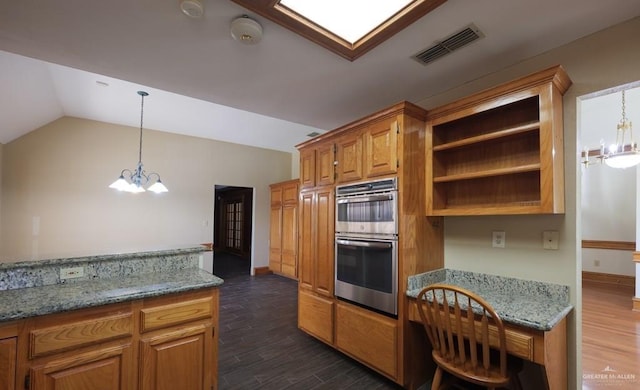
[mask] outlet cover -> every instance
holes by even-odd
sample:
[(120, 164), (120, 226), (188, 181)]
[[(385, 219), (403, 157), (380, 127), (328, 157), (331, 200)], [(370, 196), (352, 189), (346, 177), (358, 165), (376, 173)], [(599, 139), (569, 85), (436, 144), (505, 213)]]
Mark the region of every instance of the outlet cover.
[(505, 232), (503, 231), (493, 231), (492, 234), (492, 247), (499, 248), (505, 248), (505, 243), (506, 239)]
[(543, 248), (549, 250), (557, 250), (558, 248), (559, 235), (558, 231), (544, 231), (543, 234)]
[(64, 268), (60, 269), (60, 279), (63, 280), (82, 277), (84, 276), (84, 268), (82, 267), (72, 267), (70, 268)]

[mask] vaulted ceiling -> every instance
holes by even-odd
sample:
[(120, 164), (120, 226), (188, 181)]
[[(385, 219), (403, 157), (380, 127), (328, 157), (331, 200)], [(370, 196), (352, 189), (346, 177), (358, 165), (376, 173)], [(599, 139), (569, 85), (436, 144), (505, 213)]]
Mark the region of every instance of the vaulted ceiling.
[[(201, 19), (192, 19), (181, 13), (178, 0), (43, 1), (31, 0), (14, 1), (0, 0), (0, 143), (6, 143), (64, 115), (79, 117), (137, 127), (139, 123), (139, 89), (147, 90), (151, 94), (145, 101), (145, 128), (216, 139), (290, 152), (309, 132), (329, 130), (402, 100), (420, 101), (569, 42), (639, 15), (640, 5), (637, 0), (617, 0), (614, 6), (600, 0), (547, 0), (529, 1), (495, 0), (473, 1), (449, 0), (352, 62), (231, 1), (221, 0), (202, 0), (205, 11)], [(481, 30), (482, 38), (426, 66), (414, 61), (411, 56), (471, 24)], [(259, 45), (244, 45), (232, 39), (229, 30), (230, 22), (245, 13), (262, 24), (264, 35)]]

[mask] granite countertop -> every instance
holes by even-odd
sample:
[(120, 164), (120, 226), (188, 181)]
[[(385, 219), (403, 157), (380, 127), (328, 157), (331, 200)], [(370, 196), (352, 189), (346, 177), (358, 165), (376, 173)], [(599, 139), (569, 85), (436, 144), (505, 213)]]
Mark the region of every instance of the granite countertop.
[[(79, 258), (5, 264), (0, 269), (0, 322), (15, 320), (36, 316), (145, 298), (209, 287), (216, 287), (224, 284), (222, 279), (197, 267), (199, 254), (203, 249), (197, 247), (175, 250), (94, 256)], [(85, 276), (81, 278), (64, 280), (59, 279), (60, 268), (69, 266), (79, 266), (84, 268)]]
[(573, 308), (569, 301), (569, 287), (556, 284), (463, 271), (447, 269), (442, 269), (425, 273), (411, 276), (410, 275), (406, 295), (415, 299), (422, 288), (435, 283), (443, 283), (450, 284), (465, 288), (479, 295), (492, 305), (504, 322), (544, 331), (550, 330), (563, 318), (568, 315)]
[(116, 278), (98, 279), (73, 283), (16, 289), (0, 291), (0, 322), (65, 311), (109, 304), (208, 287), (214, 287), (222, 284), (223, 280), (201, 269), (192, 268), (168, 273), (162, 272), (128, 276), (123, 278)]

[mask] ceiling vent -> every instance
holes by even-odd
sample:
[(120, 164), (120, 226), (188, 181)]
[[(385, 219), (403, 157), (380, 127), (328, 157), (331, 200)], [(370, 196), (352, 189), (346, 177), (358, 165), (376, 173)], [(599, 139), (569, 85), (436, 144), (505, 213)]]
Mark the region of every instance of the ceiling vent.
[(472, 42), (484, 36), (478, 28), (472, 24), (460, 31), (438, 42), (432, 46), (417, 53), (412, 58), (421, 63), (426, 65)]
[(317, 136), (321, 134), (321, 133), (315, 131), (313, 132), (312, 132), (306, 135), (306, 136), (311, 137), (312, 137), (312, 138)]

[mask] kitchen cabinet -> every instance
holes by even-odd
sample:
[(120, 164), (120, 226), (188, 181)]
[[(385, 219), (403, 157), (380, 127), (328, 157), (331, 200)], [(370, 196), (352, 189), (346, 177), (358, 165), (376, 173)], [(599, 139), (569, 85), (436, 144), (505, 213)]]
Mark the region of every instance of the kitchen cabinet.
[(271, 185), (270, 237), (269, 268), (272, 272), (293, 278), (297, 278), (298, 228), (298, 190), (299, 180), (296, 179)]
[[(168, 389), (183, 388), (207, 390), (217, 389), (217, 357), (218, 291), (215, 287), (191, 291), (29, 318), (19, 321), (17, 337), (0, 340), (0, 379), (11, 384), (6, 388), (13, 389), (13, 384), (32, 390), (85, 389), (109, 390), (116, 389)], [(9, 366), (4, 361), (15, 361), (14, 370), (17, 374), (12, 380)]]
[(398, 378), (398, 326), (397, 321), (385, 316), (338, 300), (336, 310), (336, 347), (340, 350), (386, 375), (394, 380)]
[(363, 135), (359, 128), (357, 130), (347, 133), (341, 137), (336, 142), (336, 164), (337, 182), (340, 183), (363, 180)]
[(562, 68), (557, 66), (471, 96), (435, 109), (429, 112), (427, 130), (427, 215), (445, 216), (450, 215), (554, 214), (564, 213), (563, 121), (562, 96), (572, 83)]
[[(8, 337), (4, 338), (0, 338), (0, 389), (15, 390), (15, 376), (17, 353), (17, 337)], [(0, 337), (3, 337), (1, 331), (0, 333)]]
[(300, 150), (300, 188), (312, 188), (318, 186), (332, 185), (335, 181), (335, 171), (336, 157), (335, 159), (336, 148), (333, 142), (324, 142), (313, 146), (313, 147)]
[[(334, 295), (335, 217), (335, 184), (381, 178), (396, 178), (398, 185), (398, 292), (406, 291), (408, 275), (442, 268), (444, 264), (442, 217), (426, 217), (425, 152), (426, 110), (407, 102), (401, 102), (298, 145), (301, 161), (301, 186), (299, 210), (299, 290), (298, 325), (300, 329), (365, 364), (406, 388), (415, 389), (427, 380), (425, 370), (417, 369), (428, 354), (424, 345), (424, 332), (416, 332), (406, 317), (407, 299), (399, 293), (397, 318), (392, 318), (337, 300)], [(328, 145), (335, 145), (335, 183), (318, 185), (318, 166), (314, 165), (316, 182), (305, 188), (302, 170), (319, 162), (318, 151)], [(309, 156), (315, 156), (312, 163)]]
[(333, 304), (334, 258), (334, 202), (333, 187), (320, 187), (315, 189), (301, 191), (300, 198), (300, 225), (299, 246), (300, 262), (299, 285), (298, 326), (310, 334), (329, 344), (333, 344)]

